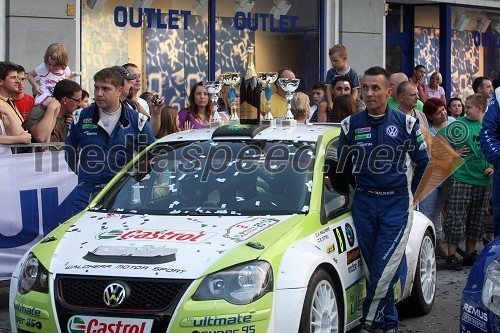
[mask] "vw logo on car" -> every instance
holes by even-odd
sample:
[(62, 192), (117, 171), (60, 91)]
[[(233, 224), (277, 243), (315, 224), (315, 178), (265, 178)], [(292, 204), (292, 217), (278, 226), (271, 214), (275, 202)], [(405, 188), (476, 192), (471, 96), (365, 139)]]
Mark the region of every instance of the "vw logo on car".
[(108, 284), (104, 290), (103, 295), (103, 300), (106, 305), (113, 308), (120, 306), (124, 301), (127, 296), (127, 290), (125, 286), (120, 282), (113, 282)]

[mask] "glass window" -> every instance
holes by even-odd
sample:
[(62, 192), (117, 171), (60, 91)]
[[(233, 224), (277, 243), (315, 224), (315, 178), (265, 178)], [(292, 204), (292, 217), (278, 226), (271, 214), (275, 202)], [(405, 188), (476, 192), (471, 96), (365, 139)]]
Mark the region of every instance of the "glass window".
[[(163, 95), (167, 104), (179, 108), (185, 107), (191, 86), (198, 81), (204, 81), (208, 76), (208, 29), (208, 0), (153, 0), (147, 8), (133, 7), (138, 0), (106, 1), (101, 8), (91, 8), (82, 0), (82, 85), (93, 95), (93, 75), (101, 68), (133, 62), (142, 70), (142, 89)], [(276, 71), (284, 66), (291, 67), (302, 81), (304, 91), (319, 79), (319, 1), (293, 1), (290, 7), (285, 0), (272, 1), (247, 1), (254, 6), (250, 11), (236, 7), (236, 1), (216, 1), (216, 77), (225, 72), (242, 72), (246, 64), (246, 48), (254, 44), (256, 52), (255, 61), (257, 71)]]

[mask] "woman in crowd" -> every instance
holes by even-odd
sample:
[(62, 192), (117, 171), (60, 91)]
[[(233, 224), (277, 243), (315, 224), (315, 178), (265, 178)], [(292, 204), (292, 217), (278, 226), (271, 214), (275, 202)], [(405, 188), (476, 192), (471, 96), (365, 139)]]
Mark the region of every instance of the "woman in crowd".
[(461, 99), (457, 97), (453, 97), (448, 101), (447, 108), (447, 114), (455, 119), (457, 119), (462, 116), (464, 115), (464, 105)]
[(436, 98), (441, 99), (446, 104), (446, 100), (444, 88), (441, 86), (442, 80), (442, 76), (439, 72), (435, 72), (433, 73), (432, 73), (429, 80), (429, 84), (425, 86), (426, 96), (429, 98)]
[(178, 110), (171, 106), (164, 106), (161, 108), (160, 119), (160, 126), (158, 132), (154, 135), (158, 139), (170, 134), (175, 133), (179, 131), (179, 115)]
[(189, 103), (188, 107), (179, 111), (180, 128), (184, 130), (187, 129), (194, 129), (209, 128), (211, 119), (213, 112), (213, 106), (209, 95), (202, 82), (198, 82), (192, 86), (188, 99)]
[(329, 116), (329, 122), (336, 123), (340, 123), (344, 119), (349, 116), (356, 113), (356, 104), (354, 100), (350, 94), (343, 94), (345, 95), (340, 95), (334, 98), (333, 108)]
[(297, 123), (305, 123), (309, 117), (310, 111), (310, 101), (308, 95), (301, 92), (296, 92), (291, 101), (291, 111)]
[[(442, 222), (442, 212), (444, 205), (445, 190), (442, 184), (439, 184), (436, 188), (427, 195), (419, 204), (420, 211), (430, 219), (434, 223), (436, 234), (436, 244), (435, 251), (437, 256), (447, 258), (447, 251), (442, 242), (443, 237)], [(448, 116), (446, 110), (446, 105), (442, 99), (436, 98), (430, 98), (423, 104), (423, 111), (427, 118), (429, 125), (429, 131), (434, 137), (443, 128), (447, 126), (450, 122), (454, 121), (454, 118)], [(432, 147), (431, 152), (434, 160), (439, 160), (439, 153), (436, 147)]]

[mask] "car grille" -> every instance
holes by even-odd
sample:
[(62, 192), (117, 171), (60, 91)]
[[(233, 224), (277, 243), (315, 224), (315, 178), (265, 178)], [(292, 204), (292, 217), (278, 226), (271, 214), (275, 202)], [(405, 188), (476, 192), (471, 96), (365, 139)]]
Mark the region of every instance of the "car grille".
[[(64, 307), (72, 309), (85, 309), (100, 310), (114, 312), (120, 311), (135, 312), (161, 312), (167, 310), (173, 303), (177, 301), (191, 282), (186, 280), (173, 280), (151, 279), (99, 277), (83, 277), (64, 276), (56, 278), (56, 284), (58, 292), (58, 297), (60, 304)], [(106, 305), (103, 299), (103, 293), (105, 289), (112, 282), (121, 282), (127, 285), (130, 291), (122, 304), (116, 307), (111, 308)]]

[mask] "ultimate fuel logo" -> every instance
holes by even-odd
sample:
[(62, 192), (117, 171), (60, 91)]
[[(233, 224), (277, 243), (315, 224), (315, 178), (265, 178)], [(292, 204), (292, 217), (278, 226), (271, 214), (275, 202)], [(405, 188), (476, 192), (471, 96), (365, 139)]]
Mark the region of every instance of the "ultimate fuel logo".
[(208, 233), (192, 231), (168, 230), (134, 230), (130, 231), (118, 230), (111, 230), (98, 234), (96, 237), (97, 240), (107, 240), (111, 239), (122, 240), (132, 240), (136, 241), (147, 240), (154, 240), (171, 242), (192, 243), (199, 243), (217, 234), (215, 233)]

